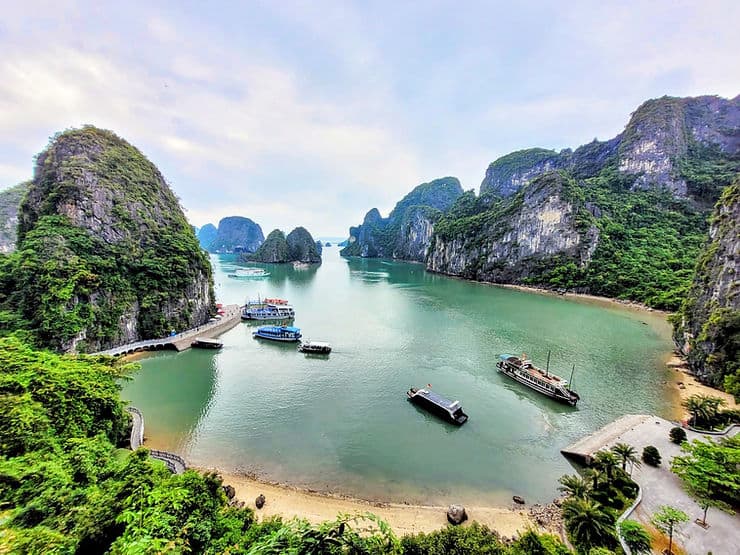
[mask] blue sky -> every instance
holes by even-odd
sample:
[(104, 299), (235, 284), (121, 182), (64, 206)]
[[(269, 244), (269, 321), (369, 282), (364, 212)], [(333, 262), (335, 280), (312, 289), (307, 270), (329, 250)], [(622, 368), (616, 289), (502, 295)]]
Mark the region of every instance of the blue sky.
[(374, 206), (385, 215), (415, 185), (450, 174), (459, 177), (465, 189), (478, 189), (488, 163), (513, 150), (534, 146), (560, 149), (619, 134), (637, 105), (651, 97), (711, 94), (732, 97), (740, 93), (740, 3), (735, 1), (567, 2), (325, 2), (321, 1), (207, 2), (89, 2), (32, 0), (4, 5), (0, 33), (0, 189), (32, 177), (33, 157), (56, 131), (89, 123), (111, 129), (141, 149), (161, 170), (177, 194), (191, 222), (199, 226), (229, 215), (245, 215), (260, 223), (265, 232), (305, 225), (315, 236), (342, 236)]

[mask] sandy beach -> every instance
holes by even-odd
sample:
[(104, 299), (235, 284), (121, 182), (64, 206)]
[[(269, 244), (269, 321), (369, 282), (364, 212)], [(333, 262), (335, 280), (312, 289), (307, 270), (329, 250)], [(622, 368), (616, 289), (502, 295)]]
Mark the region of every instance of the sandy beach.
[[(237, 498), (255, 511), (259, 518), (265, 518), (276, 515), (286, 518), (298, 517), (303, 518), (314, 524), (336, 519), (338, 514), (362, 514), (370, 512), (386, 521), (398, 536), (420, 532), (430, 532), (442, 528), (447, 524), (446, 515), (446, 507), (411, 505), (394, 503), (374, 503), (352, 498), (311, 492), (284, 485), (266, 483), (246, 476), (219, 472), (225, 483), (235, 487)], [(534, 525), (528, 516), (526, 506), (518, 509), (502, 507), (477, 507), (465, 506), (469, 517), (468, 523), (474, 521), (484, 524), (497, 531), (504, 536), (512, 537)], [(254, 502), (259, 493), (266, 497), (266, 502), (262, 510), (257, 510)]]
[(698, 394), (722, 398), (725, 400), (727, 409), (733, 409), (737, 410), (740, 406), (735, 401), (733, 396), (725, 392), (700, 383), (696, 378), (689, 373), (687, 363), (679, 356), (675, 354), (670, 358), (666, 364), (671, 371), (670, 383), (677, 393), (676, 400), (676, 412), (675, 417), (679, 419), (688, 419), (690, 414), (681, 406), (681, 402), (692, 395)]

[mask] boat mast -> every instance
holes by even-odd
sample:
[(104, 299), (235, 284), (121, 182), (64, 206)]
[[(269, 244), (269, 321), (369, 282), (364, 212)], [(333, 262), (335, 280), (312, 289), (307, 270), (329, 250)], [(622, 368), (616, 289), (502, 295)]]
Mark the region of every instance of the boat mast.
[(547, 363), (546, 367), (546, 371), (545, 376), (547, 377), (549, 374), (549, 365), (551, 352), (552, 351), (548, 350)]
[(573, 364), (572, 371), (568, 384), (571, 389), (573, 386), (573, 381), (572, 383), (575, 368), (575, 364)]

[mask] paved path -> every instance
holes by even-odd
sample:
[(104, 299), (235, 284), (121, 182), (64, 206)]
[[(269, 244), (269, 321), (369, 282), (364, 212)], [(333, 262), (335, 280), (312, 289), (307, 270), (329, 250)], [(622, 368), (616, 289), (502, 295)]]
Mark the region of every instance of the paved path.
[[(130, 440), (131, 449), (135, 450), (143, 446), (144, 440), (144, 420), (143, 415), (140, 410), (134, 407), (126, 407), (132, 416), (132, 428)], [(173, 473), (180, 474), (186, 470), (187, 466), (185, 460), (178, 455), (164, 451), (150, 449), (149, 453), (151, 457), (164, 462)]]
[(97, 355), (107, 355), (116, 356), (133, 353), (138, 351), (147, 350), (173, 349), (180, 351), (190, 348), (193, 340), (198, 337), (212, 338), (232, 328), (241, 320), (241, 307), (237, 305), (229, 305), (224, 308), (225, 313), (221, 319), (185, 331), (172, 336), (156, 339), (140, 341), (93, 353)]
[[(669, 505), (684, 511), (692, 519), (674, 534), (674, 539), (691, 555), (704, 555), (711, 551), (714, 555), (733, 555), (738, 552), (737, 546), (740, 545), (740, 517), (710, 508), (706, 519), (710, 526), (706, 529), (695, 523), (694, 519), (702, 517), (703, 510), (683, 489), (681, 480), (670, 471), (670, 462), (673, 457), (682, 454), (681, 448), (669, 440), (669, 431), (677, 424), (658, 417), (637, 417), (628, 421), (633, 424), (617, 434), (605, 434), (609, 437), (601, 444), (601, 448), (608, 448), (617, 443), (621, 442), (633, 445), (641, 456), (644, 446), (651, 445), (656, 446), (662, 457), (662, 464), (657, 468), (645, 464), (633, 470), (632, 477), (642, 487), (642, 501), (631, 517), (649, 526), (652, 515), (657, 512), (661, 505)], [(688, 440), (711, 437), (690, 430), (686, 430)], [(731, 436), (739, 432), (737, 428), (729, 432)]]

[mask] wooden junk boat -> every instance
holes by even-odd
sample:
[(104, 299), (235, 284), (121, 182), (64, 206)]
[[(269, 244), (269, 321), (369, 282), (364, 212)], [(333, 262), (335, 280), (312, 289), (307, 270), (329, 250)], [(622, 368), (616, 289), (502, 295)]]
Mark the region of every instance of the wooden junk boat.
[(411, 387), (407, 393), (408, 400), (434, 414), (456, 425), (463, 425), (468, 419), (468, 415), (464, 413), (459, 401), (452, 401), (428, 389), (419, 388), (419, 389)]
[(547, 368), (543, 370), (535, 366), (527, 359), (525, 353), (520, 357), (504, 354), (500, 355), (500, 360), (496, 365), (499, 372), (541, 393), (558, 401), (574, 406), (580, 400), (580, 396), (570, 388), (568, 381), (556, 375), (549, 372), (549, 361), (550, 355), (548, 351), (548, 359)]

